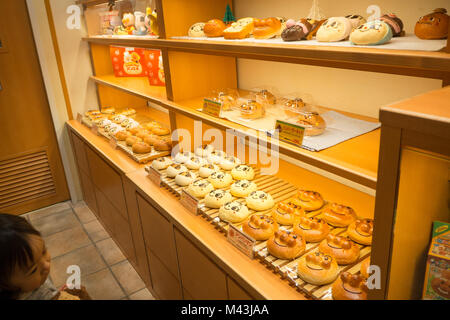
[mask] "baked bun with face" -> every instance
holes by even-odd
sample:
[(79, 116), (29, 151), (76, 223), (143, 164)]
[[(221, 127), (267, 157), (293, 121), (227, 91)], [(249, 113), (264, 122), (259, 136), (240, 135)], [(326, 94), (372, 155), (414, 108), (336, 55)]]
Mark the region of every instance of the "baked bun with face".
[(204, 32), (205, 23), (203, 22), (198, 22), (191, 26), (188, 31), (188, 36), (191, 37), (206, 37), (205, 33)]
[(198, 170), (201, 166), (205, 164), (205, 161), (202, 159), (204, 158), (193, 156), (195, 157), (190, 157), (188, 161), (185, 164), (185, 166), (189, 169), (194, 170)]
[(294, 228), (293, 232), (297, 234), (302, 234), (306, 242), (313, 242), (311, 243), (319, 242), (325, 239), (330, 232), (330, 228), (328, 224), (324, 221), (315, 217), (300, 217), (299, 221), (294, 224)]
[(195, 155), (199, 157), (203, 157), (205, 158), (214, 151), (214, 146), (212, 145), (203, 145), (201, 146), (196, 148), (195, 151)]
[(225, 23), (221, 20), (217, 19), (211, 19), (213, 20), (209, 20), (204, 26), (203, 30), (206, 36), (209, 37), (219, 37), (223, 36), (223, 32), (226, 28), (226, 27)]
[(335, 203), (333, 203), (327, 207), (323, 211), (322, 218), (329, 224), (336, 227), (346, 227), (356, 220), (356, 214), (354, 210), (350, 207), (342, 205)]
[(441, 277), (437, 277), (432, 280), (431, 283), (431, 287), (436, 294), (444, 298), (449, 299), (450, 299), (450, 269), (447, 269), (441, 273)]
[(231, 185), (230, 190), (231, 194), (236, 197), (243, 198), (247, 197), (250, 193), (257, 190), (257, 185), (253, 182), (246, 180), (239, 180), (237, 181), (236, 181)]
[(258, 241), (262, 241), (267, 240), (278, 230), (278, 226), (277, 222), (270, 217), (266, 215), (257, 215), (253, 214), (255, 215), (250, 216), (242, 226), (242, 230), (248, 235), (254, 239)]
[(218, 189), (212, 191), (206, 195), (204, 199), (205, 203), (204, 203), (206, 207), (215, 209), (219, 208), (224, 204), (228, 202), (231, 202), (233, 198), (230, 193), (229, 191), (221, 190), (222, 189)]
[(263, 211), (271, 209), (275, 204), (273, 199), (271, 195), (263, 191), (252, 191), (246, 198), (246, 202), (248, 207), (256, 211)]
[(207, 159), (209, 163), (214, 164), (220, 164), (221, 161), (226, 157), (226, 153), (223, 151), (219, 150), (215, 150), (209, 155), (208, 155)]
[(272, 212), (272, 216), (279, 224), (286, 225), (292, 225), (302, 217), (305, 215), (304, 210), (297, 204), (291, 200), (287, 200), (278, 203)]
[(395, 14), (391, 13), (389, 14), (385, 14), (379, 19), (387, 23), (391, 28), (393, 35), (393, 37), (403, 36), (405, 33), (403, 29), (404, 25), (401, 19), (396, 16)]
[(219, 189), (228, 187), (232, 182), (233, 181), (232, 176), (228, 173), (221, 171), (215, 171), (210, 175), (208, 179), (214, 187), (215, 188)]
[(322, 134), (326, 128), (326, 124), (325, 120), (316, 112), (302, 111), (298, 114), (297, 123), (299, 124), (305, 128), (305, 130), (304, 134), (307, 136), (314, 136)]
[(348, 15), (344, 17), (348, 19), (349, 19), (352, 24), (352, 28), (355, 29), (359, 27), (361, 25), (367, 22), (365, 18), (360, 15), (350, 14), (352, 15)]
[(214, 190), (214, 188), (210, 182), (208, 180), (204, 179), (198, 179), (193, 182), (187, 187), (186, 191), (191, 195), (199, 199), (200, 199), (204, 198), (207, 194), (213, 190)]
[(374, 20), (364, 24), (360, 26), (351, 33), (350, 38), (351, 43), (357, 45), (380, 45), (385, 43), (391, 40), (393, 36), (392, 30), (390, 26), (386, 22), (379, 20)]
[(301, 236), (288, 231), (280, 229), (274, 233), (274, 235), (269, 238), (267, 242), (267, 249), (270, 254), (278, 258), (287, 260), (294, 259), (298, 257), (303, 254), (306, 248), (306, 244), (304, 238)]
[(282, 25), (279, 19), (272, 17), (271, 18), (263, 19), (254, 19), (254, 26), (253, 35), (255, 39), (269, 39), (280, 35), (282, 31), (282, 29), (281, 31)]
[(253, 180), (255, 175), (254, 169), (248, 165), (240, 164), (235, 167), (231, 170), (231, 174), (235, 180)]
[(170, 178), (175, 178), (178, 174), (183, 172), (187, 172), (188, 170), (184, 165), (178, 164), (170, 164), (166, 171), (166, 175)]
[(353, 28), (352, 23), (350, 20), (344, 17), (331, 17), (321, 25), (317, 32), (316, 36), (316, 40), (320, 42), (336, 42), (344, 40), (348, 38)]
[(224, 221), (232, 223), (236, 223), (244, 221), (248, 216), (249, 214), (248, 208), (243, 204), (237, 201), (226, 202), (223, 206), (220, 207), (219, 212), (219, 218)]
[(256, 101), (250, 99), (245, 103), (240, 106), (240, 116), (245, 119), (257, 119), (261, 118), (265, 116), (265, 109), (263, 105)]
[(449, 15), (447, 15), (447, 10), (443, 8), (439, 8), (434, 10), (434, 12), (424, 16), (419, 19), (415, 26), (415, 34), (418, 38), (426, 40), (435, 39), (443, 39), (448, 37), (449, 23)]
[(220, 160), (219, 166), (224, 170), (229, 171), (231, 170), (241, 163), (240, 159), (237, 158), (232, 156), (227, 156)]
[(174, 158), (174, 162), (182, 164), (185, 164), (190, 158), (194, 156), (191, 152), (184, 152), (180, 151)]
[(332, 296), (334, 300), (367, 300), (367, 294), (368, 290), (365, 278), (358, 274), (353, 275), (348, 272), (343, 272), (333, 284), (332, 287)]
[(243, 39), (249, 37), (252, 33), (254, 29), (254, 19), (250, 17), (248, 18), (244, 18), (240, 19), (235, 22), (234, 22), (224, 30), (223, 34), (225, 39)]
[(333, 256), (336, 260), (339, 265), (346, 265), (350, 264), (354, 262), (359, 258), (360, 250), (358, 246), (352, 241), (346, 237), (338, 236), (330, 234), (319, 244), (319, 250), (322, 252)]
[(360, 272), (363, 277), (367, 279), (369, 276), (370, 258), (370, 257), (366, 259), (361, 263), (361, 267)]
[(315, 285), (323, 285), (331, 283), (337, 279), (339, 272), (339, 268), (337, 262), (331, 255), (325, 254), (319, 251), (315, 251), (306, 254), (299, 259), (298, 265), (298, 269), (297, 269), (299, 277), (308, 283)]
[(312, 25), (305, 19), (301, 19), (300, 21), (296, 21), (292, 19), (288, 19), (286, 23), (286, 27), (283, 31), (281, 35), (283, 41), (299, 41), (305, 39), (311, 30), (312, 29)]
[(297, 196), (293, 201), (297, 204), (301, 206), (305, 211), (314, 211), (319, 209), (323, 206), (324, 202), (324, 201), (320, 193), (314, 191), (300, 190), (299, 190), (297, 194)]
[(196, 174), (192, 172), (186, 171), (187, 172), (182, 172), (176, 175), (175, 179), (175, 183), (180, 186), (186, 186), (192, 183), (196, 178)]
[(208, 178), (212, 173), (216, 171), (220, 171), (220, 169), (217, 165), (211, 164), (205, 164), (200, 167), (199, 172), (198, 172), (200, 177), (204, 178)]
[(372, 241), (373, 227), (373, 219), (357, 219), (348, 226), (347, 232), (348, 236), (354, 241), (363, 245), (371, 245)]
[(152, 163), (152, 167), (157, 170), (163, 170), (169, 167), (173, 163), (171, 159), (172, 158), (166, 157), (156, 158)]

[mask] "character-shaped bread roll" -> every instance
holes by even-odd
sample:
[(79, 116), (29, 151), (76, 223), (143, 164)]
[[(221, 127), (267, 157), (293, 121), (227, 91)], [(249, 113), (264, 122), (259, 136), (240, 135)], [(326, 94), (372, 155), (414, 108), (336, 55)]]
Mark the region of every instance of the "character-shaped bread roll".
[(361, 244), (366, 245), (371, 245), (372, 240), (373, 226), (373, 220), (371, 219), (357, 219), (349, 225), (347, 232), (349, 237), (354, 241)]
[(207, 194), (213, 190), (214, 190), (214, 188), (210, 182), (208, 180), (204, 179), (198, 179), (193, 182), (187, 187), (186, 191), (193, 196), (198, 199), (204, 198)]
[(253, 180), (255, 175), (254, 169), (248, 165), (240, 164), (233, 168), (231, 172), (232, 175), (235, 180)]
[(359, 274), (353, 275), (347, 272), (343, 272), (333, 284), (332, 287), (332, 295), (333, 299), (338, 300), (367, 300), (367, 294), (368, 290), (365, 278)]
[(324, 253), (329, 254), (335, 257), (338, 264), (341, 265), (346, 265), (350, 264), (354, 262), (359, 258), (360, 250), (358, 246), (352, 241), (346, 237), (338, 236), (330, 234), (319, 244), (319, 250)]
[(246, 202), (248, 207), (251, 209), (258, 211), (263, 211), (271, 209), (275, 204), (273, 199), (271, 195), (263, 191), (257, 190), (259, 191), (254, 191), (249, 194), (246, 198)]
[(337, 277), (339, 272), (339, 268), (337, 263), (334, 257), (330, 255), (318, 251), (308, 253), (301, 257), (298, 263), (298, 274), (300, 278), (307, 282), (311, 284), (318, 285), (323, 285), (334, 282)]
[(450, 18), (447, 14), (447, 10), (443, 8), (439, 8), (434, 10), (434, 12), (426, 15), (420, 18), (415, 27), (415, 34), (418, 38), (427, 40), (434, 39), (443, 39), (448, 37), (449, 23)]
[(333, 226), (338, 227), (346, 227), (352, 223), (357, 218), (354, 210), (350, 207), (335, 203), (333, 203), (324, 209), (322, 217), (326, 222)]
[(260, 241), (269, 239), (274, 233), (274, 232), (278, 230), (278, 224), (273, 218), (266, 215), (257, 215), (253, 214), (255, 215), (250, 216), (242, 226), (243, 231), (254, 239)]
[(323, 205), (324, 201), (320, 193), (312, 191), (300, 190), (297, 194), (297, 198), (295, 199), (295, 203), (299, 205), (306, 211), (312, 211), (320, 209)]
[(278, 203), (272, 212), (272, 215), (277, 222), (283, 225), (292, 225), (302, 217), (305, 215), (304, 210), (297, 204), (291, 200), (288, 200)]
[(281, 230), (276, 231), (273, 236), (271, 236), (267, 242), (267, 249), (270, 254), (280, 259), (294, 259), (298, 257), (304, 253), (306, 246), (304, 238), (291, 232), (279, 229)]
[(308, 242), (319, 242), (325, 239), (330, 232), (330, 228), (328, 224), (324, 221), (315, 217), (311, 217), (309, 218), (305, 217), (301, 217), (298, 222), (294, 223), (294, 233), (303, 235), (307, 243)]
[(219, 218), (224, 221), (232, 223), (236, 223), (244, 221), (248, 216), (249, 215), (248, 208), (243, 204), (237, 201), (232, 201), (224, 204), (219, 210)]

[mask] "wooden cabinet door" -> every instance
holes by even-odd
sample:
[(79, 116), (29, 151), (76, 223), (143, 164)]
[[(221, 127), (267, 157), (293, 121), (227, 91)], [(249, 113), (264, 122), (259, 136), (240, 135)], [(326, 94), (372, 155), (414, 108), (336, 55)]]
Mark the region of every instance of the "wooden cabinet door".
[(148, 258), (150, 269), (152, 279), (153, 289), (157, 294), (159, 299), (166, 300), (178, 300), (182, 299), (181, 289), (180, 282), (167, 268), (160, 260), (157, 256), (155, 256), (149, 249), (148, 254)]
[(0, 211), (5, 213), (20, 214), (69, 199), (69, 194), (47, 97), (32, 32), (25, 0), (15, 0), (13, 1), (0, 1), (0, 157)]
[(244, 289), (231, 278), (227, 275), (227, 282), (229, 298), (231, 300), (254, 300)]

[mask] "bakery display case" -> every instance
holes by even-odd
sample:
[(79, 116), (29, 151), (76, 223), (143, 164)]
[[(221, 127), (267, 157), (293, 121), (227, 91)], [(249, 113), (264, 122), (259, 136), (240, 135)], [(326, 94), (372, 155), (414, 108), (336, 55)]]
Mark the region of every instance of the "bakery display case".
[[(84, 6), (88, 35), (82, 39), (89, 44), (93, 73), (90, 78), (96, 85), (101, 115), (113, 109), (117, 114), (131, 107), (135, 112), (134, 119), (150, 133), (156, 134), (145, 124), (155, 122), (172, 132), (169, 149), (175, 148), (171, 159), (169, 150), (139, 162), (134, 141), (129, 152), (122, 148), (115, 133), (103, 134), (102, 128), (83, 120), (89, 113), (67, 123), (86, 202), (122, 249), (156, 298), (171, 299), (420, 299), (424, 253), (434, 220), (448, 221), (448, 189), (449, 141), (448, 87), (381, 108), (379, 119), (364, 112), (359, 113), (309, 102), (305, 94), (279, 94), (276, 87), (242, 88), (240, 84), (244, 73), (240, 59), (332, 68), (443, 80), (442, 87), (450, 84), (450, 57), (447, 40), (438, 40), (419, 49), (422, 39), (414, 39), (414, 49), (358, 46), (356, 36), (352, 44), (299, 44), (308, 32), (322, 27), (302, 20), (298, 22), (274, 18), (254, 21), (254, 28), (287, 24), (286, 28), (300, 29), (305, 35), (293, 41), (279, 32), (277, 39), (262, 39), (253, 31), (254, 38), (245, 38), (235, 32), (250, 32), (248, 19), (231, 25), (225, 37), (197, 37), (199, 32), (216, 32), (216, 25), (198, 24), (213, 19), (248, 14), (235, 11), (238, 1), (158, 0), (154, 2), (158, 37), (118, 34), (98, 34), (99, 6), (108, 1), (77, 1)], [(160, 51), (159, 67), (164, 73), (164, 84), (155, 85), (149, 70), (140, 77), (120, 76), (114, 63), (115, 53), (120, 48), (126, 52), (144, 50), (141, 57), (144, 67), (150, 52)], [(300, 131), (300, 143), (279, 139), (274, 130), (291, 126), (294, 118), (294, 128)], [(366, 289), (368, 263), (379, 266), (377, 288)], [(370, 29), (385, 28), (387, 42), (394, 37), (390, 25), (397, 21), (389, 15), (384, 23)], [(411, 194), (418, 202), (424, 192), (437, 204), (432, 209), (421, 203), (411, 204)], [(359, 293), (348, 297), (341, 289), (347, 284)], [(417, 261), (417, 267), (405, 273), (405, 261)], [(406, 244), (412, 231), (418, 240), (411, 246)], [(273, 15), (259, 7), (256, 14), (261, 17)], [(323, 273), (310, 273), (311, 266), (319, 266)], [(336, 24), (352, 21), (351, 17), (336, 20)], [(220, 158), (217, 162), (207, 161), (212, 154)], [(222, 204), (217, 198), (230, 197)], [(276, 171), (265, 173), (276, 164)], [(211, 104), (208, 112), (205, 97)]]

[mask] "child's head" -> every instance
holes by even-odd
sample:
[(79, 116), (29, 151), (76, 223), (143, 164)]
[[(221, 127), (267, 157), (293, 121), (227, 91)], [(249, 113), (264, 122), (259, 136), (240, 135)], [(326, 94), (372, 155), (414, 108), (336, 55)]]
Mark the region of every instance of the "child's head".
[(17, 298), (19, 294), (30, 292), (40, 287), (46, 280), (50, 271), (50, 256), (46, 249), (45, 244), (39, 232), (23, 218), (7, 214), (0, 214), (0, 298)]

